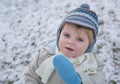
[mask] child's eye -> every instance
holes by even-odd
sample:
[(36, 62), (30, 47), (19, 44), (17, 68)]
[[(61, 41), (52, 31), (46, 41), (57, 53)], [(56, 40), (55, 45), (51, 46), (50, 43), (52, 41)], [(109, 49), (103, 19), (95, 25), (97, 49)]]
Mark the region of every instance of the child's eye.
[(68, 34), (64, 34), (65, 37), (70, 37), (70, 35)]
[(79, 38), (77, 38), (77, 41), (83, 41), (83, 39)]

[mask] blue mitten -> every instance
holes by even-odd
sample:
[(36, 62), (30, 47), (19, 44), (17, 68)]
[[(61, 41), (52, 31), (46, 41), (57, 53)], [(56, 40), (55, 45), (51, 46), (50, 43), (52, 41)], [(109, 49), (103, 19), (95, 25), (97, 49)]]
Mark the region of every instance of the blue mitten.
[(62, 79), (68, 84), (81, 84), (81, 79), (79, 75), (78, 76), (78, 72), (77, 74), (73, 66), (69, 60), (68, 62), (68, 60), (63, 54), (59, 54), (55, 56), (53, 60), (53, 64), (57, 72)]

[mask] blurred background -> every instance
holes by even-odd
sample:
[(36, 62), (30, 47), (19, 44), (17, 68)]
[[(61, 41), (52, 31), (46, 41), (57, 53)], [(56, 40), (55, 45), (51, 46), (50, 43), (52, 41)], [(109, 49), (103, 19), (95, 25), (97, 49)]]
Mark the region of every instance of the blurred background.
[(120, 0), (0, 0), (0, 84), (23, 84), (24, 80), (24, 76), (23, 74), (24, 70), (26, 67), (34, 57), (38, 54), (38, 50), (45, 46), (46, 46), (50, 43), (54, 42), (56, 39), (56, 33), (59, 25), (66, 14), (67, 13), (73, 9), (80, 6), (82, 3), (86, 3), (90, 5), (92, 10), (96, 11), (97, 14), (99, 18), (99, 32), (97, 40), (97, 42), (93, 51), (99, 64), (100, 68), (105, 74), (106, 83), (109, 84), (120, 84), (120, 4)]

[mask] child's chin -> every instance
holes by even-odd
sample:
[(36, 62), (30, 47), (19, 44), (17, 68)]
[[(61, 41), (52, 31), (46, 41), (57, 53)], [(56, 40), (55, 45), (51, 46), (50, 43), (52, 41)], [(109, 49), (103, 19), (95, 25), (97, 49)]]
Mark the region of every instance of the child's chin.
[(66, 57), (71, 58), (76, 58), (76, 56), (70, 55), (66, 55)]

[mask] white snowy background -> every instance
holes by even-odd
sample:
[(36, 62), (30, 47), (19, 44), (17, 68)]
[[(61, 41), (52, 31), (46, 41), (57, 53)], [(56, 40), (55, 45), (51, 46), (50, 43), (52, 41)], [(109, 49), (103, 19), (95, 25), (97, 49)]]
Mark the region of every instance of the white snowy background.
[(120, 0), (0, 0), (0, 84), (23, 84), (24, 80), (24, 76), (23, 74), (24, 70), (31, 60), (37, 55), (38, 51), (38, 50), (52, 42), (55, 41), (56, 37), (56, 33), (57, 29), (63, 18), (66, 13), (77, 7), (82, 3), (86, 3), (90, 4), (91, 8), (92, 9), (96, 11), (99, 18), (99, 34), (98, 36), (96, 45), (94, 49), (93, 48), (93, 53), (95, 53), (96, 57), (99, 62), (101, 69), (105, 74), (106, 83), (109, 84), (120, 84)]

